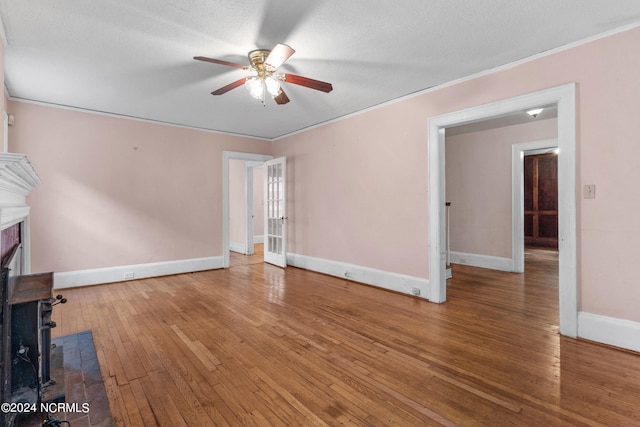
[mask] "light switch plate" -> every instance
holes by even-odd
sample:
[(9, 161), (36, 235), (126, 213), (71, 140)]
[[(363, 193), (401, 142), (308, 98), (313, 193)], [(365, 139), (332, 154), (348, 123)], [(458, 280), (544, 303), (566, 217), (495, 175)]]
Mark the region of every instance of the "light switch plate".
[(583, 197), (586, 199), (594, 199), (595, 197), (595, 192), (596, 188), (595, 184), (587, 184), (583, 186)]

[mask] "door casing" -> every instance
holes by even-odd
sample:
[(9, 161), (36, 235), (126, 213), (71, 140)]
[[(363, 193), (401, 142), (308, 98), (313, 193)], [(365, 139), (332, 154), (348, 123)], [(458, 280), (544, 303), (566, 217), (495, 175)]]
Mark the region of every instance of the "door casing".
[(575, 82), (563, 85), (434, 117), (428, 120), (427, 146), (428, 150), (428, 250), (430, 301), (440, 304), (446, 300), (446, 285), (445, 262), (446, 258), (445, 237), (445, 131), (447, 127), (472, 123), (541, 106), (557, 105), (558, 113), (558, 151), (559, 243), (559, 279), (560, 333), (567, 336), (576, 337), (578, 325), (577, 296), (576, 179), (576, 121)]

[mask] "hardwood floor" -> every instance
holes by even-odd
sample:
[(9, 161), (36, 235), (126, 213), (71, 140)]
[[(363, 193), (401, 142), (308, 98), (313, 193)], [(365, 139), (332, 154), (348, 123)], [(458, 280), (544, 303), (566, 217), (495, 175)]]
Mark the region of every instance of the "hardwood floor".
[(250, 256), (246, 256), (239, 253), (233, 252), (230, 253), (230, 267), (240, 266), (243, 265), (260, 264), (264, 262), (264, 244), (254, 244), (254, 254)]
[(449, 301), (442, 305), (295, 268), (284, 269), (231, 256), (233, 268), (67, 290), (63, 293), (69, 302), (54, 309), (55, 335), (64, 335), (91, 329), (113, 416), (119, 426), (201, 426), (248, 425), (307, 426), (311, 425), (394, 426), (440, 425), (483, 426), (547, 426), (552, 425), (607, 426), (640, 425), (640, 355), (558, 335), (557, 263), (553, 252), (529, 252), (525, 274), (518, 275), (455, 265), (448, 286)]

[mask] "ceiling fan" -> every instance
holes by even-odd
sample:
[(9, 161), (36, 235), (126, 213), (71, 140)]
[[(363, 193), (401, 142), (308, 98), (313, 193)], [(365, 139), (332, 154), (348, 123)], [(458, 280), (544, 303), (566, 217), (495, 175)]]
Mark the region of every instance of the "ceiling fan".
[(212, 95), (221, 95), (244, 84), (251, 96), (262, 101), (263, 105), (267, 94), (271, 96), (277, 104), (282, 105), (290, 101), (279, 82), (284, 82), (298, 85), (328, 93), (333, 89), (332, 84), (289, 73), (278, 73), (277, 69), (296, 51), (286, 44), (277, 44), (272, 50), (260, 49), (254, 50), (248, 53), (249, 65), (243, 65), (222, 60), (198, 56), (193, 59), (242, 69), (248, 71), (249, 75), (211, 92)]

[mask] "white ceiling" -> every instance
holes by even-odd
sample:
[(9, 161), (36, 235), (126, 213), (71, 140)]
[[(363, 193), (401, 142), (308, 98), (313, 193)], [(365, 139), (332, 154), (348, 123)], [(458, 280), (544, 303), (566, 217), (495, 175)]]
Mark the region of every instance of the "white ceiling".
[[(5, 33), (5, 84), (10, 97), (237, 134), (272, 139), (461, 78), (640, 22), (640, 1), (636, 0), (394, 0), (299, 1), (291, 0), (21, 0), (0, 0), (0, 15)], [(279, 42), (288, 44), (297, 51), (280, 70), (332, 83), (334, 90), (329, 94), (285, 83), (284, 87), (291, 102), (281, 106), (269, 101), (265, 107), (240, 87), (218, 97), (209, 93), (244, 76), (241, 69), (192, 60), (193, 56), (205, 56), (245, 64), (249, 50), (272, 47)]]

